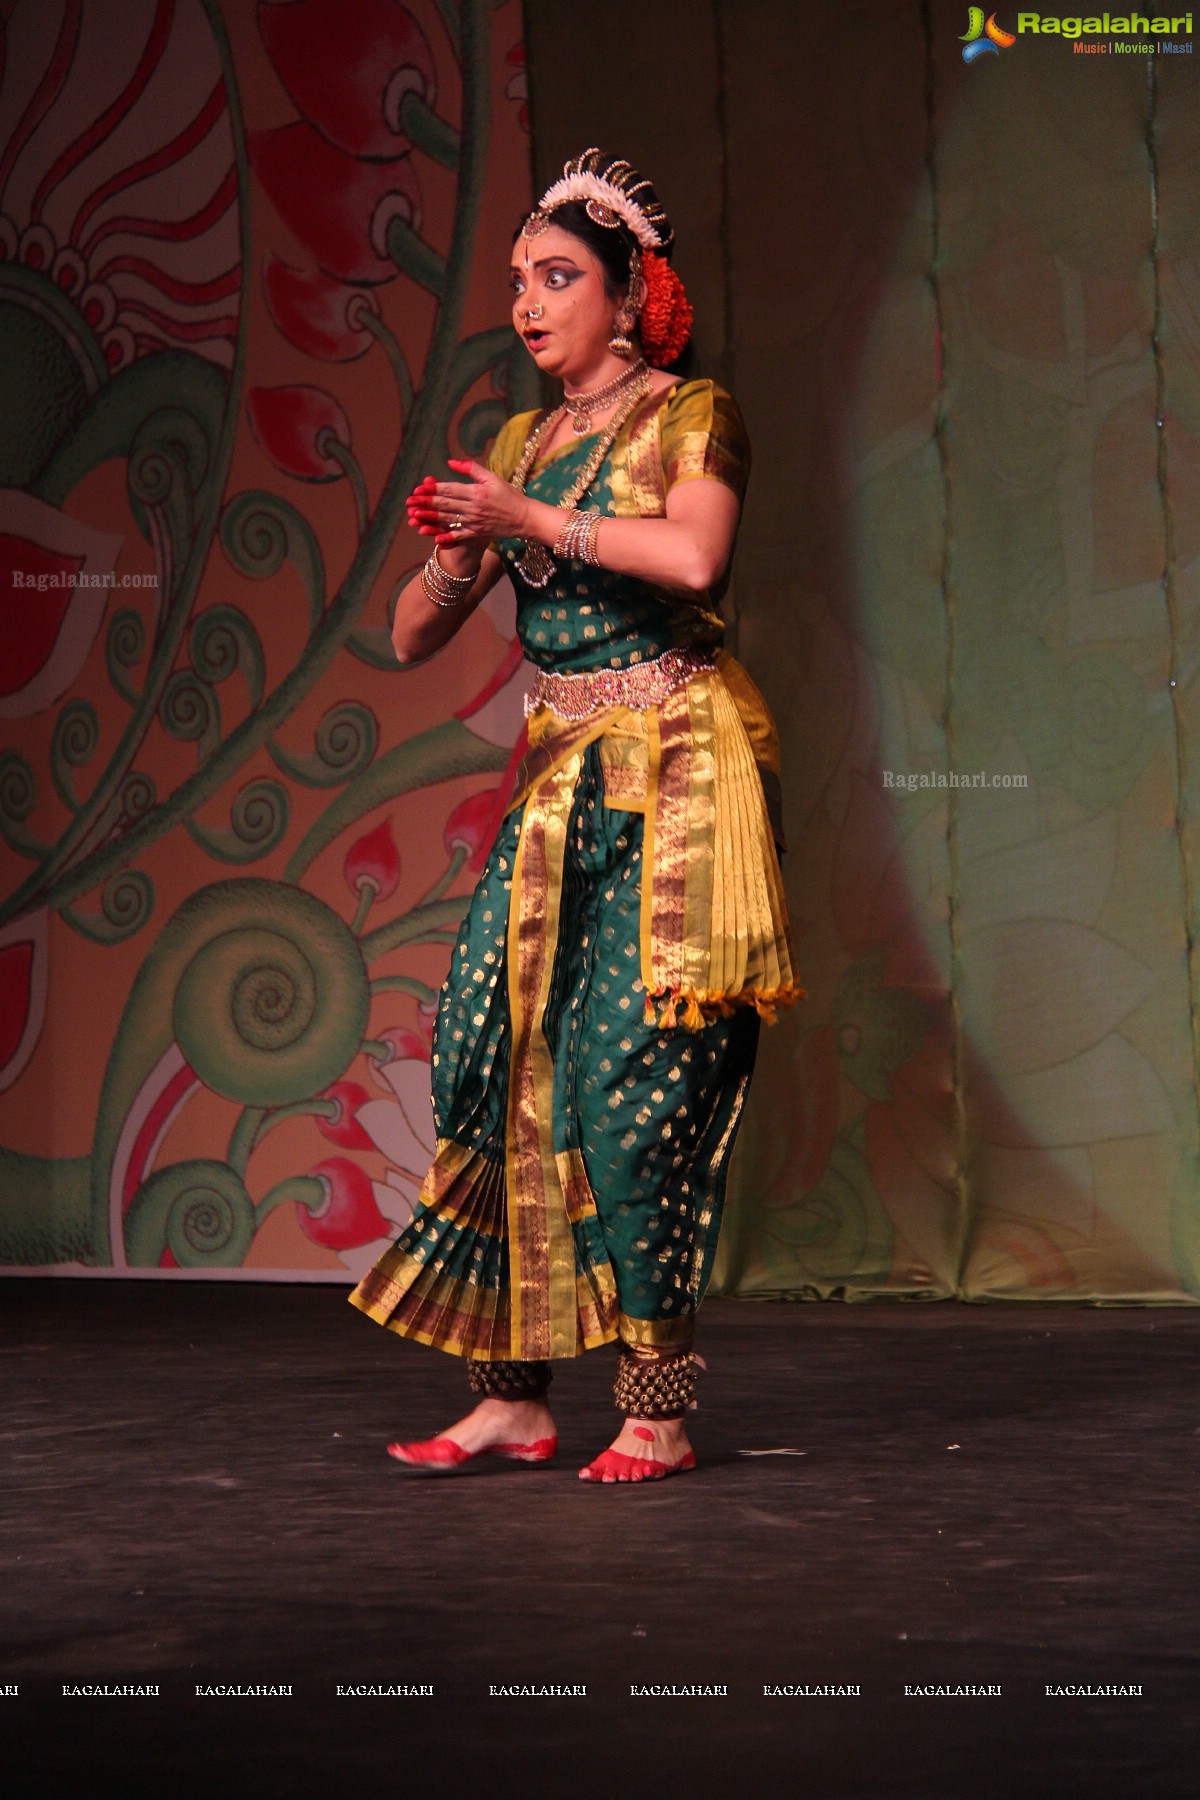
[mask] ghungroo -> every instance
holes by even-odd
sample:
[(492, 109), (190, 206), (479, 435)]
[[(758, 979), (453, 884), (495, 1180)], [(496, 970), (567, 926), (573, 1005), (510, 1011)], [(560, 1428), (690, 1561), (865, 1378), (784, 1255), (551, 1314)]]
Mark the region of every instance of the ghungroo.
[(467, 1361), (467, 1379), (472, 1392), (481, 1397), (493, 1397), (511, 1401), (540, 1399), (545, 1396), (552, 1379), (552, 1371), (549, 1362), (512, 1360), (482, 1361), (472, 1359)]
[(652, 1420), (681, 1419), (686, 1411), (695, 1407), (695, 1370), (699, 1359), (690, 1351), (633, 1349), (622, 1345), (614, 1385), (614, 1402), (619, 1411), (629, 1416)]

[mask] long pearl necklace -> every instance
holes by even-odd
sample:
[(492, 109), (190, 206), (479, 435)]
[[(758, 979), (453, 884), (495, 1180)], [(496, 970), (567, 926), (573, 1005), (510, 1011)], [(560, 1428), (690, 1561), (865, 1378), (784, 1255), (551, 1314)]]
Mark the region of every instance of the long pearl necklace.
[[(638, 368), (627, 372), (628, 392), (601, 433), (580, 475), (558, 503), (562, 509), (572, 512), (594, 480), (618, 433), (641, 399), (651, 390), (649, 366), (643, 361)], [(527, 478), (542, 441), (550, 436), (570, 404), (565, 402), (550, 413), (529, 435), (520, 460), (511, 478), (511, 486), (524, 493)], [(525, 583), (534, 588), (545, 588), (556, 570), (555, 559), (541, 543), (527, 543), (515, 566)]]

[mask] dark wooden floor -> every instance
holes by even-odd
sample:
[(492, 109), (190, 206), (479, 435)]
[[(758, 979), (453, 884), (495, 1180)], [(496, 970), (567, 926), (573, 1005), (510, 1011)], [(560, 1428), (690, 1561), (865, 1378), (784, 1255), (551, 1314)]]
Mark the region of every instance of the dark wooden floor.
[[(3, 1474), (0, 1678), (21, 1691), (0, 1701), (0, 1762), (10, 1794), (329, 1796), (363, 1788), (398, 1796), (819, 1796), (821, 1800), (1004, 1796), (1193, 1796), (1200, 1787), (1197, 1312), (710, 1304), (701, 1341), (711, 1366), (693, 1431), (703, 1464), (695, 1475), (638, 1491), (584, 1488), (575, 1470), (611, 1433), (611, 1352), (559, 1370), (555, 1388), (563, 1451), (548, 1470), (486, 1465), (454, 1479), (407, 1475), (382, 1453), (390, 1435), (429, 1433), (464, 1409), (460, 1365), (377, 1330), (328, 1289), (37, 1281), (0, 1283)], [(159, 1700), (63, 1698), (63, 1682), (158, 1681)], [(196, 1683), (292, 1683), (292, 1699), (197, 1699)], [(434, 1683), (433, 1699), (336, 1698), (336, 1683)], [(587, 1699), (491, 1698), (491, 1683), (588, 1683)], [(631, 1698), (640, 1682), (727, 1684), (728, 1698)], [(1047, 1684), (1141, 1684), (1141, 1698), (1048, 1698)], [(858, 1684), (861, 1698), (764, 1698), (774, 1684)], [(906, 1697), (917, 1684), (1002, 1684), (1000, 1698)], [(745, 1457), (741, 1451), (783, 1448), (804, 1455)]]

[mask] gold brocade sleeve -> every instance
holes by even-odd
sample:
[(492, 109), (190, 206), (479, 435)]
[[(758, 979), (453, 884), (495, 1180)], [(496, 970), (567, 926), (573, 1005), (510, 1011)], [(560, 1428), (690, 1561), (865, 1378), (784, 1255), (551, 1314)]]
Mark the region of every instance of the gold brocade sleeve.
[(750, 470), (750, 447), (740, 411), (732, 397), (710, 379), (684, 381), (673, 392), (661, 416), (661, 458), (666, 490), (681, 482), (696, 479), (715, 479), (730, 487), (742, 499)]

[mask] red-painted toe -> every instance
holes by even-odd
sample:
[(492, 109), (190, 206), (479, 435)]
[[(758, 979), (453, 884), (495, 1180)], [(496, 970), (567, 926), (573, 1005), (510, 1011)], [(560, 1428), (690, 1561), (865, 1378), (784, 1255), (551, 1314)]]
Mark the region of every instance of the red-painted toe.
[(432, 1471), (452, 1471), (481, 1455), (489, 1454), (531, 1464), (549, 1462), (556, 1453), (558, 1440), (555, 1435), (528, 1444), (508, 1443), (488, 1445), (475, 1452), (469, 1451), (452, 1439), (443, 1436), (416, 1443), (392, 1443), (387, 1446), (388, 1454), (394, 1459), (408, 1466), (428, 1469)]
[(670, 1464), (653, 1459), (635, 1458), (610, 1448), (578, 1473), (582, 1481), (611, 1484), (615, 1482), (634, 1483), (650, 1480), (658, 1480), (696, 1468), (695, 1453), (690, 1449), (677, 1462)]
[(470, 1459), (471, 1454), (453, 1440), (446, 1437), (437, 1437), (430, 1440), (412, 1443), (392, 1443), (387, 1446), (389, 1456), (409, 1466), (445, 1469), (457, 1467)]

